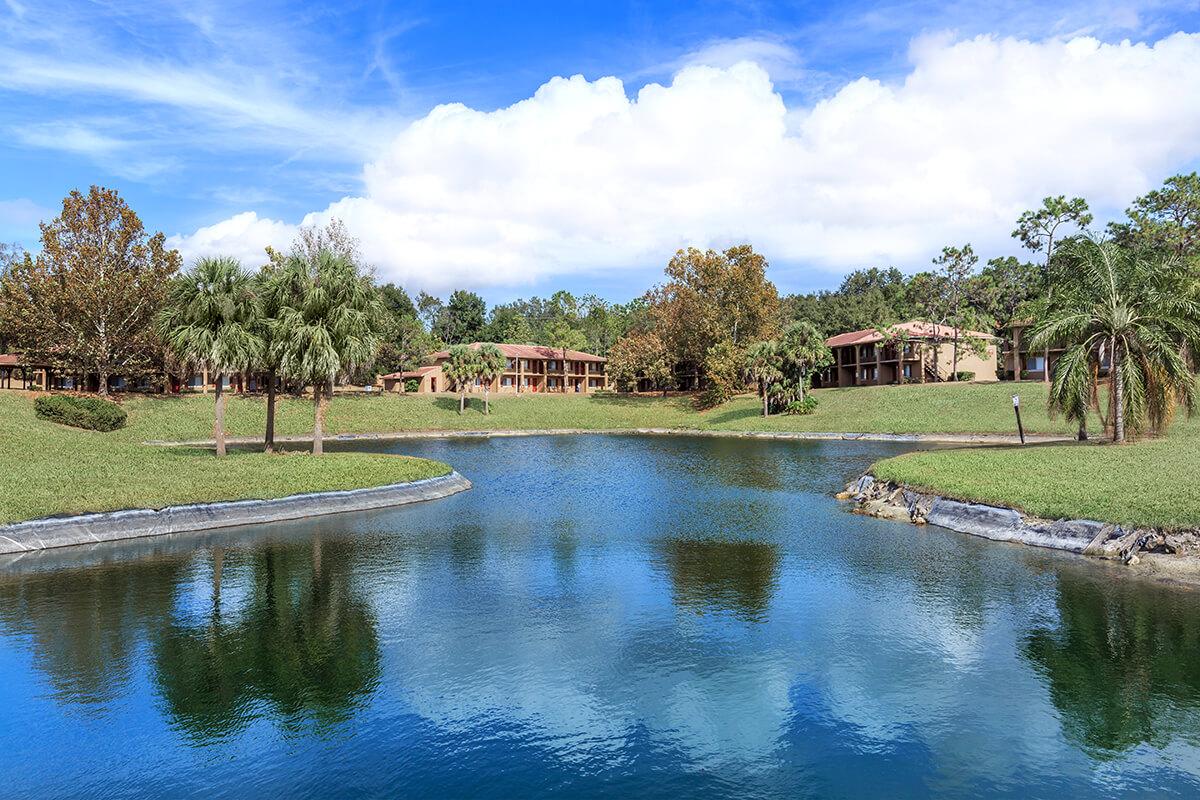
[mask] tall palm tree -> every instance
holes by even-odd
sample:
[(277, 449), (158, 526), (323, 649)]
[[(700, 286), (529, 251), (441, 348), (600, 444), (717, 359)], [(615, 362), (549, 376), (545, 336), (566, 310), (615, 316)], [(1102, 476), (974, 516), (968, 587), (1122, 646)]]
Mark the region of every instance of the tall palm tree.
[(321, 456), (328, 403), (337, 378), (371, 362), (380, 344), (379, 326), (385, 312), (368, 275), (362, 275), (352, 261), (323, 247), (310, 258), (293, 254), (284, 264), (284, 278), (293, 289), (278, 310), (272, 345), (274, 358), (283, 377), (313, 386), (315, 413), (312, 454)]
[(455, 387), (459, 394), (459, 414), (465, 413), (465, 395), (469, 384), (479, 376), (481, 369), (481, 364), (478, 352), (467, 345), (455, 345), (450, 348), (448, 357), (442, 366), (443, 373), (447, 380)]
[(746, 374), (759, 385), (763, 404), (762, 411), (764, 418), (770, 414), (769, 399), (773, 384), (782, 379), (783, 375), (780, 364), (781, 360), (779, 342), (772, 340), (755, 343), (750, 346), (746, 353)]
[(1099, 242), (1084, 238), (1061, 247), (1065, 275), (1048, 304), (1046, 315), (1035, 327), (1030, 345), (1037, 349), (1057, 343), (1067, 346), (1054, 370), (1050, 406), (1077, 420), (1094, 392), (1096, 370), (1106, 359), (1111, 378), (1110, 409), (1115, 441), (1125, 442), (1128, 428), (1139, 429), (1147, 425), (1153, 433), (1162, 430), (1177, 405), (1183, 405), (1190, 416), (1196, 407), (1196, 381), (1188, 366), (1189, 358), (1200, 350), (1200, 305), (1197, 301), (1195, 277), (1177, 260), (1153, 261), (1110, 242)]
[(258, 293), (262, 307), (262, 313), (259, 334), (263, 341), (263, 352), (260, 366), (266, 373), (267, 399), (264, 447), (267, 452), (273, 451), (275, 443), (275, 423), (277, 392), (282, 348), (276, 346), (275, 341), (280, 330), (279, 319), (281, 309), (295, 304), (303, 291), (303, 272), (287, 269), (285, 260), (273, 251), (271, 263), (263, 267), (256, 277)]
[(168, 299), (157, 321), (159, 332), (165, 345), (179, 361), (197, 370), (208, 371), (216, 376), (215, 412), (213, 433), (218, 457), (226, 454), (225, 410), (226, 398), (223, 384), (227, 374), (249, 369), (262, 354), (262, 343), (256, 331), (260, 318), (260, 306), (252, 279), (235, 258), (200, 258), (192, 269), (174, 278), (168, 290)]
[(502, 374), (507, 364), (507, 360), (503, 352), (493, 343), (484, 343), (479, 349), (477, 354), (479, 363), (478, 375), (482, 382), (484, 395), (485, 414), (490, 415), (489, 395), (491, 383)]
[(800, 402), (804, 402), (806, 389), (809, 383), (812, 372), (819, 370), (833, 363), (832, 353), (826, 344), (825, 339), (811, 323), (804, 321), (798, 321), (791, 324), (784, 332), (780, 340), (780, 354), (786, 363), (785, 372), (790, 373), (795, 383), (795, 399)]

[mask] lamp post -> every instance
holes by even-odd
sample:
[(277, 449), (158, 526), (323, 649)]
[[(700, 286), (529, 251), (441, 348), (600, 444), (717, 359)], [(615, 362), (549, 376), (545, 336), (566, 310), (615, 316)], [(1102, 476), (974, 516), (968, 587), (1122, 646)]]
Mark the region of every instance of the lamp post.
[(1020, 409), (1020, 399), (1019, 395), (1013, 395), (1012, 399), (1020, 440), (1023, 446), (1025, 443), (1025, 437), (1021, 420)]

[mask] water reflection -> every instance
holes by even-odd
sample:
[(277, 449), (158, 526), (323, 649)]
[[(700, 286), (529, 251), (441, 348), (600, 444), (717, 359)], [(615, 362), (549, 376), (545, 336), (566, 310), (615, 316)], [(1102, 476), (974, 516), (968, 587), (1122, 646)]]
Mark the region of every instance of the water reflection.
[(1025, 644), (1025, 655), (1047, 676), (1052, 702), (1060, 713), (1065, 734), (1100, 758), (1109, 758), (1143, 743), (1162, 748), (1177, 737), (1195, 745), (1200, 743), (1200, 733), (1194, 713), (1200, 710), (1200, 628), (1190, 604), (1180, 603), (1180, 593), (1127, 581), (1099, 582), (1094, 577), (1066, 572), (1059, 577), (1057, 592), (1057, 624), (1034, 629)]
[[(420, 796), (622, 795), (707, 796), (980, 796), (1156, 794), (1200, 789), (1200, 597), (1097, 579), (1089, 566), (1052, 554), (849, 515), (827, 497), (829, 475), (855, 471), (891, 450), (883, 446), (582, 437), (568, 439), (387, 445), (454, 463), (470, 475), (476, 489), (436, 503), (131, 547), (126, 561), (81, 568), (63, 553), (38, 572), (0, 572), (0, 663), (12, 680), (0, 684), (10, 727), (30, 735), (0, 737), (13, 761), (13, 796), (122, 793), (168, 775), (193, 787), (163, 794), (260, 796), (264, 786), (243, 783), (249, 762), (279, 794), (387, 796), (399, 787)], [(75, 754), (51, 770), (37, 766), (39, 754), (55, 749)], [(116, 724), (131, 736), (104, 736)]]
[(747, 540), (672, 539), (662, 541), (658, 547), (662, 563), (671, 580), (673, 600), (679, 607), (697, 612), (728, 611), (747, 620), (763, 620), (776, 584), (780, 556), (779, 547), (773, 543)]
[(154, 640), (155, 681), (174, 722), (196, 740), (230, 736), (264, 712), (289, 734), (311, 729), (321, 732), (346, 721), (365, 702), (380, 679), (380, 653), (374, 614), (357, 589), (352, 548), (344, 542), (325, 543), (316, 535), (310, 545), (271, 546), (250, 551), (242, 569), (247, 575), (244, 604), (229, 613), (224, 610), (219, 591), (225, 556), (221, 551), (214, 552), (212, 603), (207, 617), (191, 621), (173, 619)]
[(154, 637), (170, 618), (177, 584), (188, 567), (186, 556), (151, 558), (128, 564), (33, 575), (0, 580), (0, 622), (8, 632), (31, 636), (34, 665), (48, 678), (55, 697), (64, 702), (102, 706), (116, 697), (127, 687), (135, 671), (138, 643), (143, 637)]

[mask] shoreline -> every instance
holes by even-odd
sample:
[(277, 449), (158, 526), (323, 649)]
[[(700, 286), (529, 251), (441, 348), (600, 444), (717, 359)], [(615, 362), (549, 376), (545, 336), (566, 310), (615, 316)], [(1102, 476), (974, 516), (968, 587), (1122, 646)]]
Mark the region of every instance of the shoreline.
[(276, 498), (228, 501), (170, 506), (159, 509), (147, 508), (43, 518), (0, 526), (0, 554), (19, 554), (56, 548), (257, 524), (309, 518), (341, 513), (387, 508), (446, 497), (472, 488), (472, 483), (455, 470), (446, 475), (409, 482), (357, 489), (298, 494)]
[(836, 499), (854, 503), (854, 513), (919, 526), (927, 524), (994, 541), (1056, 550), (1129, 567), (1137, 576), (1200, 588), (1200, 531), (1131, 526), (1086, 519), (1064, 519), (1052, 520), (1026, 515), (1016, 508), (965, 501), (926, 492), (901, 484), (878, 480), (869, 471), (835, 495)]
[[(593, 435), (624, 435), (685, 436), (787, 440), (837, 441), (869, 441), (981, 445), (1020, 445), (1018, 435), (978, 433), (958, 434), (928, 433), (896, 433), (734, 431), (682, 428), (623, 428), (615, 429), (547, 428), (539, 429), (448, 430), (442, 429), (386, 432), (347, 433), (324, 436), (326, 442), (383, 441), (460, 438), (498, 438), (532, 436)], [(147, 440), (142, 444), (161, 447), (214, 447), (216, 442), (212, 439), (180, 440)], [(1075, 442), (1074, 436), (1063, 434), (1026, 434), (1026, 444), (1062, 443)], [(227, 437), (226, 443), (230, 445), (262, 444), (262, 436)], [(300, 443), (313, 441), (310, 434), (276, 436), (275, 443)]]

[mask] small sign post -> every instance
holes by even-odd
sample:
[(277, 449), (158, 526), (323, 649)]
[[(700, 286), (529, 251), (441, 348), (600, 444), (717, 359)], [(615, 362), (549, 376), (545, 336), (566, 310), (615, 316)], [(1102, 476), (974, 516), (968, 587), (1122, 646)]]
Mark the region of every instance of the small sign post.
[(1020, 399), (1019, 395), (1013, 395), (1012, 400), (1015, 413), (1019, 436), (1022, 445), (1025, 445), (1025, 436), (1021, 420), (1020, 409)]

